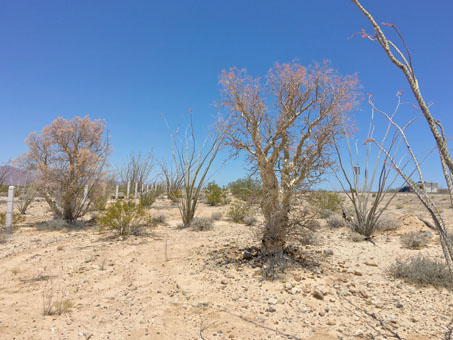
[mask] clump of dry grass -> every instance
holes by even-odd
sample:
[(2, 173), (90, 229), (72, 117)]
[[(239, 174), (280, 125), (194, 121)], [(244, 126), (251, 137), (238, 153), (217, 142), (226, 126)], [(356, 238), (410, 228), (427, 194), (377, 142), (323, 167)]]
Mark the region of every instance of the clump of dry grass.
[(213, 227), (213, 220), (212, 218), (202, 217), (197, 217), (193, 219), (190, 225), (193, 229), (200, 231), (211, 230)]
[(223, 213), (221, 212), (214, 212), (211, 214), (211, 218), (215, 221), (217, 221), (221, 219), (223, 215)]
[(412, 257), (404, 260), (397, 260), (390, 268), (390, 273), (393, 277), (401, 279), (407, 282), (420, 285), (424, 285), (428, 284), (437, 287), (444, 287), (453, 291), (453, 276), (449, 271), (447, 265), (443, 262), (421, 256), (416, 257)]
[(329, 216), (326, 221), (328, 226), (331, 228), (335, 229), (344, 227), (346, 226), (346, 222), (344, 218), (341, 216), (337, 214), (333, 214)]
[(429, 242), (429, 238), (428, 237), (425, 233), (421, 232), (411, 232), (406, 234), (401, 237), (401, 242), (404, 247), (410, 249), (420, 249), (426, 247)]
[(401, 224), (399, 220), (395, 218), (387, 216), (382, 216), (376, 223), (376, 230), (381, 231), (394, 231), (400, 228)]
[(43, 315), (48, 316), (55, 315), (59, 315), (70, 312), (70, 311), (74, 305), (70, 299), (64, 299), (60, 291), (57, 289), (55, 287), (53, 279), (46, 279), (45, 282), (43, 291), (42, 295), (43, 303)]

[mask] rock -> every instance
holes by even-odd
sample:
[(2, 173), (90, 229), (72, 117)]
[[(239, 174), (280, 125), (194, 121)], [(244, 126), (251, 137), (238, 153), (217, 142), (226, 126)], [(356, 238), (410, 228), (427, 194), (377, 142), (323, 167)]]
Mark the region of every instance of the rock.
[(336, 325), (336, 324), (335, 320), (331, 319), (330, 318), (327, 322), (327, 325), (332, 326)]
[(323, 317), (327, 314), (323, 311), (321, 311), (317, 314), (319, 314), (319, 316)]
[(306, 313), (310, 311), (310, 308), (306, 307), (302, 307), (301, 310), (302, 313)]
[(324, 294), (317, 290), (314, 290), (312, 294), (314, 298), (318, 299), (319, 300), (324, 300)]
[(251, 260), (253, 257), (253, 256), (250, 252), (246, 251), (243, 253), (243, 259), (247, 260)]
[(365, 265), (374, 267), (378, 267), (377, 263), (376, 263), (372, 261), (368, 261), (364, 262)]
[(293, 288), (288, 292), (293, 295), (294, 295), (298, 293), (299, 291), (299, 289), (295, 287)]
[(276, 312), (276, 309), (275, 308), (271, 306), (271, 307), (268, 308), (267, 311), (272, 313)]
[(300, 274), (294, 274), (293, 276), (295, 281), (298, 282), (299, 282), (303, 279), (302, 278)]
[(397, 308), (402, 308), (403, 306), (399, 301), (396, 305)]
[(333, 250), (329, 249), (327, 249), (323, 251), (323, 254), (326, 256), (332, 256), (334, 254)]
[(429, 238), (433, 238), (433, 233), (430, 231), (426, 231), (425, 230), (424, 235)]
[(354, 273), (353, 271), (354, 275), (359, 276), (363, 276), (363, 274), (362, 273), (358, 271), (354, 271)]
[(268, 304), (274, 305), (277, 304), (278, 300), (277, 302), (277, 299), (273, 298), (269, 298), (268, 300)]
[(359, 294), (364, 298), (368, 298), (369, 296), (367, 292), (365, 290), (361, 289), (360, 291), (359, 289)]
[(285, 282), (285, 289), (288, 290), (292, 289), (293, 287), (291, 283), (287, 282), (286, 284)]
[(228, 284), (228, 281), (224, 279), (222, 281), (221, 279), (221, 284), (226, 285)]

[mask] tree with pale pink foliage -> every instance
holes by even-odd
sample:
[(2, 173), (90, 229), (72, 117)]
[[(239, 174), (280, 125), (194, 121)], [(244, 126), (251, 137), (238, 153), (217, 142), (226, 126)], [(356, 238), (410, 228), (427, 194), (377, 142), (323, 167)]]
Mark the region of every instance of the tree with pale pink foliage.
[(89, 194), (96, 184), (103, 180), (104, 171), (108, 157), (111, 151), (103, 120), (91, 121), (89, 117), (84, 117), (75, 117), (72, 121), (60, 117), (42, 129), (41, 134), (34, 132), (29, 135), (25, 142), (28, 146), (29, 151), (20, 156), (16, 161), (23, 167), (35, 173), (39, 183), (40, 191), (57, 217), (73, 222), (82, 216), (89, 210), (90, 202), (84, 195), (84, 188), (87, 184)]
[(296, 63), (282, 64), (276, 63), (264, 80), (247, 75), (246, 71), (235, 68), (223, 72), (220, 77), (220, 83), (223, 88), (223, 101), (220, 105), (227, 110), (228, 116), (220, 122), (220, 127), (226, 136), (227, 144), (237, 152), (244, 152), (261, 177), (263, 191), (261, 208), (266, 221), (262, 240), (262, 247), (265, 254), (275, 257), (284, 250), (293, 223), (290, 219), (296, 193), (318, 179), (332, 163), (331, 155), (335, 136), (341, 134), (343, 124), (356, 101), (357, 76), (340, 76), (325, 63), (305, 67)]

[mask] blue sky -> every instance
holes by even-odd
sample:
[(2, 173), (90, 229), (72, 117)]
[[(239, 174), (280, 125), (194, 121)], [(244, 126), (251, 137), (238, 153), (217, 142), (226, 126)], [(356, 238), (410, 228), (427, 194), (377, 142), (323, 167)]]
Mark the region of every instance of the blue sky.
[[(370, 25), (350, 0), (302, 1), (186, 1), (17, 1), (0, 1), (0, 116), (2, 124), (2, 146), (0, 150), (0, 163), (13, 158), (26, 150), (24, 140), (31, 131), (39, 131), (57, 117), (72, 118), (77, 115), (105, 119), (114, 150), (111, 163), (116, 164), (126, 159), (129, 152), (145, 152), (151, 148), (157, 158), (168, 158), (169, 136), (162, 114), (174, 128), (187, 117), (188, 110), (192, 108), (197, 132), (202, 139), (214, 120), (219, 93), (218, 77), (222, 69), (234, 66), (245, 68), (254, 76), (263, 76), (276, 61), (287, 62), (297, 58), (303, 65), (328, 59), (333, 67), (343, 74), (357, 73), (364, 93), (372, 93), (377, 105), (387, 110), (394, 108), (396, 90), (406, 90), (405, 100), (414, 102), (402, 74), (392, 65), (378, 45), (358, 36), (347, 38), (364, 28), (371, 32)], [(453, 40), (452, 1), (390, 0), (364, 1), (363, 5), (380, 21), (391, 22), (397, 25), (411, 49), (414, 67), (426, 100), (433, 103), (432, 111), (436, 118), (440, 118), (449, 134), (453, 125), (451, 104), (453, 69)], [(226, 162), (212, 177), (223, 184), (244, 175), (243, 163), (239, 160)], [(432, 145), (432, 138), (421, 121), (410, 133), (416, 149), (423, 150)], [(354, 114), (358, 127), (364, 131), (369, 118), (369, 108), (364, 100)], [(426, 179), (442, 182), (438, 161), (425, 162)], [(415, 113), (408, 108), (401, 111), (402, 122)]]

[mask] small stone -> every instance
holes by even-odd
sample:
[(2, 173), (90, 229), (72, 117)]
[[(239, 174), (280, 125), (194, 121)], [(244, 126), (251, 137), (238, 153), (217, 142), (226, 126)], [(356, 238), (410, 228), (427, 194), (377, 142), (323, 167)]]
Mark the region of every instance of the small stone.
[(321, 311), (317, 314), (319, 314), (319, 316), (323, 317), (327, 314), (323, 311)]
[(278, 300), (277, 302), (277, 299), (273, 298), (269, 298), (268, 301), (269, 304), (273, 305), (277, 304)]
[(365, 264), (365, 265), (374, 267), (378, 267), (377, 263), (371, 261), (367, 261), (363, 263)]
[(324, 300), (324, 294), (317, 290), (314, 290), (312, 294), (313, 296), (314, 297), (319, 300)]
[(288, 282), (286, 283), (285, 284), (285, 289), (289, 290), (293, 288), (292, 284)]
[(330, 318), (327, 322), (327, 325), (332, 326), (336, 325), (336, 324), (335, 320), (331, 319)]
[(323, 254), (326, 256), (332, 256), (334, 253), (332, 249), (327, 249), (323, 251)]
[(222, 281), (221, 279), (221, 284), (226, 285), (228, 284), (227, 280), (223, 279)]
[(399, 301), (396, 305), (397, 308), (402, 308), (403, 306)]
[(295, 287), (293, 288), (288, 292), (293, 295), (294, 295), (298, 293), (299, 289)]
[(268, 308), (267, 311), (272, 313), (276, 312), (276, 309), (275, 308), (271, 306), (271, 307)]
[(253, 256), (250, 252), (246, 251), (243, 253), (243, 259), (247, 260), (251, 260), (253, 257)]
[(368, 298), (369, 297), (368, 293), (364, 290), (363, 289), (359, 291), (360, 295), (364, 298)]
[(359, 276), (363, 276), (363, 274), (362, 273), (358, 271), (354, 271), (354, 275)]
[(300, 274), (294, 274), (293, 276), (295, 281), (298, 282), (299, 282), (303, 279), (302, 278)]

